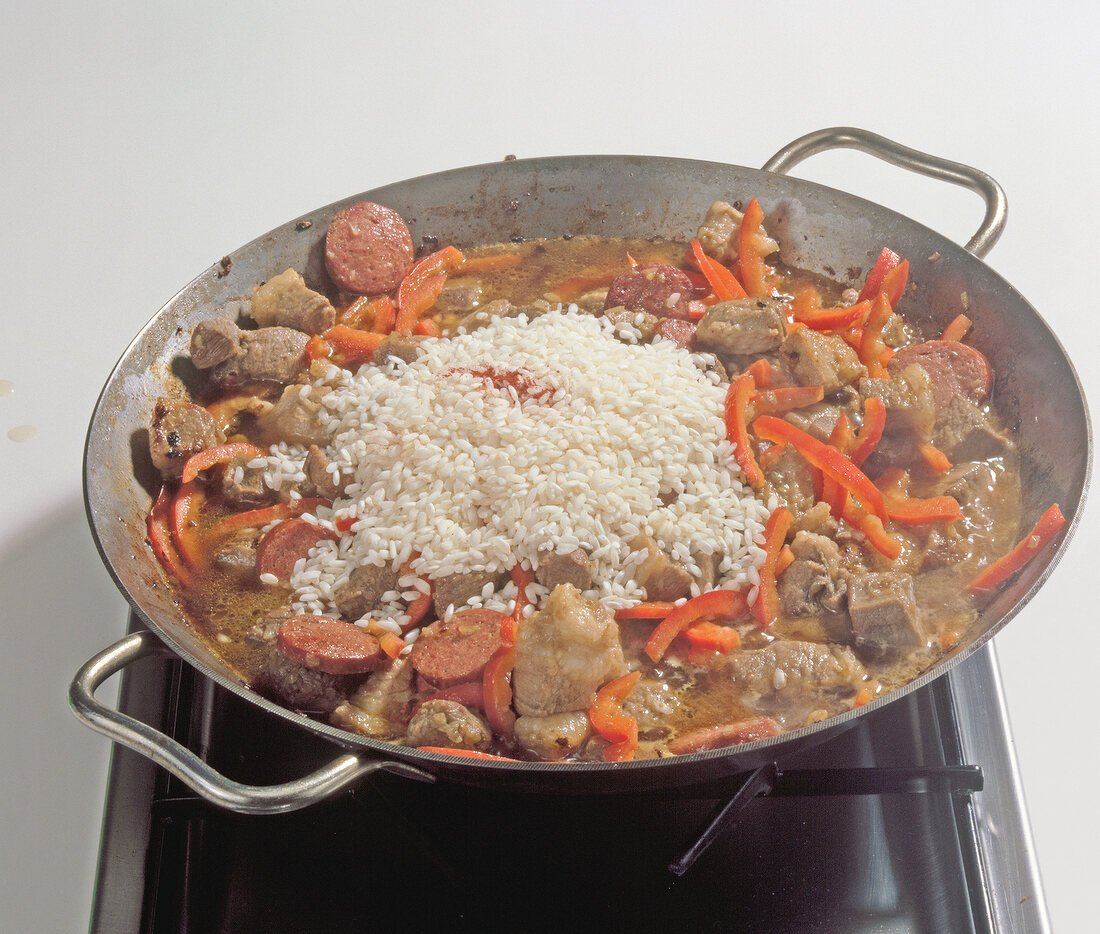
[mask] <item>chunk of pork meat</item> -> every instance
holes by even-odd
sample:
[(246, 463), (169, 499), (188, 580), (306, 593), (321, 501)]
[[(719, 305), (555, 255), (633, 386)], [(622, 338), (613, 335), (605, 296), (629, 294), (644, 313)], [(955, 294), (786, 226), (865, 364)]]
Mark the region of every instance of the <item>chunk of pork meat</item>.
[(886, 412), (886, 433), (896, 435), (911, 434), (921, 441), (927, 441), (930, 437), (936, 418), (936, 410), (932, 384), (926, 371), (917, 364), (911, 364), (888, 378), (861, 378), (858, 385), (862, 399), (877, 398), (883, 402)]
[(1015, 446), (1005, 433), (996, 429), (980, 407), (964, 395), (956, 394), (937, 416), (932, 436), (933, 444), (955, 463), (984, 460), (1005, 455)]
[(225, 466), (221, 482), (223, 498), (228, 505), (242, 509), (254, 508), (269, 502), (273, 496), (273, 491), (264, 483), (264, 467), (248, 467), (253, 457), (245, 455), (232, 458)]
[(500, 588), (509, 578), (509, 572), (480, 571), (454, 574), (432, 580), (433, 604), (437, 615), (442, 618), (450, 605), (457, 609), (466, 605), (471, 598), (481, 594), (486, 584), (492, 584), (494, 591)]
[(551, 591), (561, 584), (568, 583), (581, 591), (589, 589), (592, 584), (593, 565), (587, 554), (579, 548), (568, 553), (544, 552), (539, 554), (539, 565), (535, 573), (537, 581)]
[(238, 355), (241, 330), (233, 321), (223, 318), (217, 318), (200, 322), (192, 331), (190, 342), (190, 350), (192, 362), (198, 369), (209, 369)]
[(340, 496), (348, 482), (349, 478), (333, 472), (329, 468), (331, 462), (325, 453), (316, 445), (310, 445), (302, 468), (306, 476), (306, 488), (302, 494), (317, 496), (330, 500), (334, 500)]
[[(724, 263), (730, 263), (737, 259), (739, 254), (739, 238), (743, 212), (724, 201), (716, 201), (709, 208), (702, 224), (698, 229), (697, 236), (705, 252)], [(767, 256), (780, 250), (778, 242), (768, 236), (761, 227), (754, 238), (754, 248), (761, 256)]]
[(258, 287), (252, 295), (251, 316), (260, 328), (277, 326), (291, 328), (310, 334), (317, 334), (335, 325), (336, 311), (326, 297), (308, 288), (302, 276), (295, 269), (288, 269)]
[(587, 715), (583, 710), (539, 716), (521, 716), (515, 721), (514, 736), (521, 747), (543, 760), (561, 760), (576, 753), (590, 736), (591, 728)]
[(787, 322), (783, 303), (778, 300), (748, 298), (716, 303), (707, 310), (698, 324), (695, 334), (696, 349), (727, 355), (757, 354), (777, 350), (787, 335)]
[(779, 578), (778, 589), (783, 612), (791, 616), (800, 617), (816, 615), (823, 609), (836, 613), (843, 608), (847, 592), (847, 583), (842, 568), (839, 546), (830, 538), (800, 530), (790, 544), (795, 560)]
[(458, 702), (442, 699), (430, 699), (419, 706), (409, 723), (404, 743), (409, 746), (437, 746), (476, 750), (485, 750), (491, 745), (492, 731), (484, 720), (468, 708)]
[(804, 327), (795, 330), (788, 334), (780, 348), (779, 355), (799, 385), (806, 386), (821, 385), (826, 396), (835, 393), (866, 374), (866, 369), (850, 345), (840, 337), (815, 331)]
[(786, 445), (775, 458), (770, 461), (763, 471), (767, 487), (785, 505), (796, 515), (801, 515), (813, 507), (816, 501), (813, 473), (810, 466), (800, 454), (793, 449), (793, 445)]
[(273, 694), (295, 710), (329, 714), (345, 701), (350, 684), (355, 680), (353, 676), (329, 674), (307, 666), (285, 656), (276, 645), (272, 645), (266, 657), (262, 668), (259, 687), (264, 692)]
[(635, 551), (646, 550), (647, 556), (637, 568), (635, 575), (636, 582), (646, 590), (647, 599), (653, 601), (673, 601), (688, 595), (694, 578), (685, 567), (665, 553), (651, 536), (643, 534), (630, 544)]
[(414, 671), (406, 655), (401, 655), (390, 664), (376, 670), (342, 703), (334, 710), (330, 721), (333, 725), (368, 737), (380, 739), (397, 739), (405, 734), (416, 697)]
[(899, 571), (852, 574), (849, 585), (849, 613), (856, 645), (878, 651), (919, 648), (926, 645), (927, 639), (916, 604), (912, 577)]
[(208, 448), (224, 443), (226, 437), (216, 427), (212, 416), (202, 407), (190, 403), (158, 398), (154, 407), (153, 418), (149, 433), (149, 451), (153, 463), (164, 478), (176, 478), (181, 477), (187, 458)]
[(755, 704), (763, 711), (800, 701), (812, 705), (843, 697), (853, 696), (866, 678), (867, 672), (850, 647), (798, 641), (783, 641), (759, 650), (736, 652), (729, 657), (728, 664), (717, 669), (716, 674), (727, 671), (749, 694), (745, 699), (755, 698)]
[(333, 594), (333, 600), (344, 619), (354, 622), (370, 612), (381, 603), (382, 596), (387, 592), (397, 588), (399, 573), (389, 565), (361, 565), (350, 572), (347, 582), (336, 588)]
[(627, 672), (619, 636), (618, 626), (612, 614), (596, 601), (586, 599), (572, 585), (564, 584), (552, 591), (543, 608), (526, 619), (517, 634), (513, 678), (514, 706), (520, 716), (542, 716), (586, 709), (592, 704), (599, 687)]
[(408, 364), (414, 362), (420, 354), (420, 344), (427, 338), (421, 335), (403, 335), (399, 333), (392, 333), (383, 338), (375, 354), (375, 360), (381, 363), (392, 357), (396, 358)]

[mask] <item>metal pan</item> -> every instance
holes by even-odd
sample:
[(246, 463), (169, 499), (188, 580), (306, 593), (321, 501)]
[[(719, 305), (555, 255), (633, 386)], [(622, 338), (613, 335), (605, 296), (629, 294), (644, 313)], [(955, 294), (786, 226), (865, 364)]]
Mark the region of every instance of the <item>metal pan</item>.
[[(1005, 197), (996, 182), (978, 170), (919, 153), (865, 131), (838, 127), (807, 135), (781, 150), (760, 170), (700, 161), (636, 156), (584, 156), (515, 160), (440, 173), (366, 192), (295, 219), (243, 247), (196, 278), (159, 311), (126, 350), (107, 382), (91, 420), (85, 452), (85, 498), (89, 521), (107, 569), (150, 632), (129, 636), (93, 658), (78, 673), (69, 692), (74, 711), (91, 727), (155, 760), (210, 800), (234, 810), (271, 813), (303, 807), (379, 767), (429, 781), (438, 777), (516, 790), (564, 793), (620, 792), (715, 780), (762, 764), (824, 738), (944, 673), (987, 641), (1020, 610), (1051, 573), (1079, 521), (1091, 468), (1090, 422), (1078, 377), (1059, 342), (1036, 311), (1011, 286), (979, 260), (1001, 233), (1006, 216)], [(1058, 547), (1028, 568), (987, 606), (968, 639), (908, 686), (843, 715), (781, 736), (720, 750), (635, 763), (575, 764), (487, 762), (442, 756), (359, 737), (275, 705), (248, 689), (198, 636), (176, 602), (144, 535), (155, 477), (144, 453), (146, 429), (156, 396), (185, 394), (192, 371), (187, 357), (189, 334), (198, 321), (222, 315), (261, 281), (292, 265), (317, 289), (328, 288), (321, 247), (331, 217), (347, 204), (366, 199), (390, 205), (407, 219), (415, 239), (460, 245), (572, 234), (689, 238), (715, 199), (744, 200), (757, 197), (790, 265), (837, 277), (856, 264), (867, 268), (885, 243), (910, 260), (915, 291), (905, 300), (908, 315), (934, 332), (963, 311), (974, 321), (974, 343), (994, 364), (996, 404), (1007, 425), (1015, 427), (1024, 470), (1024, 522), (1030, 524), (1051, 501), (1059, 503), (1068, 521)], [(275, 715), (330, 739), (339, 753), (329, 766), (299, 781), (268, 787), (242, 786), (215, 772), (170, 738), (94, 700), (94, 690), (108, 676), (147, 654), (173, 651), (215, 682)], [(964, 248), (888, 208), (784, 174), (807, 156), (831, 148), (852, 148), (981, 194), (987, 209), (981, 228)]]

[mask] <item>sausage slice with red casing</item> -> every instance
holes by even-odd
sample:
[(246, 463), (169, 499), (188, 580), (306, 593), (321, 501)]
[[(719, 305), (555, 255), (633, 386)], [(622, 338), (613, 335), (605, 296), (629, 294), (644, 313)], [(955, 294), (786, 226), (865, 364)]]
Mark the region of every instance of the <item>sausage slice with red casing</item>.
[(502, 645), (501, 627), (505, 617), (499, 612), (481, 608), (471, 608), (455, 612), (449, 621), (439, 620), (426, 627), (414, 643), (410, 655), (410, 664), (424, 679), (439, 688), (449, 687), (480, 677), (485, 667)]
[(336, 540), (338, 536), (333, 532), (316, 526), (301, 518), (290, 518), (271, 528), (260, 540), (257, 546), (257, 570), (260, 574), (271, 573), (281, 581), (289, 580), (295, 564), (299, 558), (307, 557), (309, 550), (325, 539)]
[(898, 350), (889, 361), (888, 369), (892, 374), (913, 363), (920, 365), (928, 374), (933, 391), (934, 400), (937, 410), (943, 410), (955, 395), (963, 395), (979, 405), (988, 400), (992, 386), (992, 368), (985, 356), (975, 348), (957, 341), (947, 340), (933, 340)]
[(694, 287), (692, 281), (684, 271), (668, 264), (654, 263), (637, 267), (616, 277), (609, 288), (605, 302), (605, 309), (621, 306), (633, 311), (646, 312), (661, 317), (689, 318), (693, 310), (703, 311), (702, 303), (693, 301)]
[(285, 656), (306, 666), (331, 674), (359, 674), (371, 671), (378, 665), (383, 656), (378, 640), (366, 630), (346, 621), (321, 616), (299, 615), (284, 620), (280, 626), (277, 641), (278, 648)]
[(326, 267), (331, 278), (343, 290), (353, 294), (378, 295), (392, 291), (398, 286), (413, 264), (414, 250), (410, 231), (402, 217), (394, 210), (372, 202), (359, 202), (344, 209), (333, 218), (326, 233), (325, 250)]

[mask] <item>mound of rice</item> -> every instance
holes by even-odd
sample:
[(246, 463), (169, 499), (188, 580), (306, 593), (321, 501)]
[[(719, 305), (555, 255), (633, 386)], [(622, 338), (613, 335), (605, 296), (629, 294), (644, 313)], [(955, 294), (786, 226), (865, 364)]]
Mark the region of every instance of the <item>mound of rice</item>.
[[(609, 321), (568, 308), (534, 318), (498, 318), (476, 332), (423, 342), (421, 356), (409, 365), (395, 358), (353, 373), (334, 367), (316, 384), (327, 388), (320, 417), (331, 439), (323, 448), (333, 469), (350, 478), (343, 497), (315, 517), (327, 529), (355, 520), (338, 542), (324, 541), (297, 565), (291, 579), (295, 612), (337, 615), (331, 597), (358, 564), (411, 566), (415, 576), (431, 579), (466, 571), (507, 571), (518, 561), (537, 569), (541, 551), (584, 549), (594, 562), (594, 588), (586, 594), (613, 608), (635, 604), (646, 597), (633, 575), (646, 554), (631, 545), (644, 531), (698, 577), (700, 556), (719, 555), (718, 586), (754, 590), (763, 553), (759, 545), (770, 509), (745, 486), (722, 420), (724, 391), (702, 355), (688, 354), (669, 341), (635, 345), (618, 338)], [(266, 480), (277, 489), (303, 478), (304, 449), (283, 444), (268, 458)], [(380, 613), (399, 629), (405, 604), (425, 584), (407, 573)], [(491, 586), (470, 602), (509, 611), (516, 589), (510, 582), (494, 593)], [(546, 590), (532, 584), (530, 597), (540, 598)]]

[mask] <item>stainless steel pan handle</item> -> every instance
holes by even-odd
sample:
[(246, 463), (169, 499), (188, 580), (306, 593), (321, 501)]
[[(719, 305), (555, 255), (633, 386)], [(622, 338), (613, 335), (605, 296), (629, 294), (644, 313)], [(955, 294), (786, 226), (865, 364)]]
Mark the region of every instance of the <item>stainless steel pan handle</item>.
[(284, 813), (308, 806), (345, 787), (371, 771), (383, 770), (426, 782), (433, 782), (435, 776), (404, 763), (368, 758), (351, 754), (343, 754), (324, 767), (301, 779), (271, 786), (249, 786), (226, 778), (184, 746), (153, 728), (95, 700), (94, 692), (109, 677), (135, 661), (154, 654), (171, 655), (169, 651), (152, 632), (142, 631), (129, 635), (90, 659), (77, 673), (70, 687), (69, 700), (76, 715), (91, 728), (143, 755), (169, 771), (210, 802), (239, 813), (260, 814)]
[(806, 134), (780, 149), (761, 167), (766, 171), (783, 174), (812, 155), (834, 149), (852, 149), (867, 153), (896, 166), (973, 190), (983, 198), (987, 211), (978, 230), (965, 246), (965, 250), (980, 258), (984, 257), (999, 239), (1007, 218), (1007, 200), (1003, 189), (993, 178), (977, 169), (915, 150), (873, 133), (853, 127), (833, 127)]

